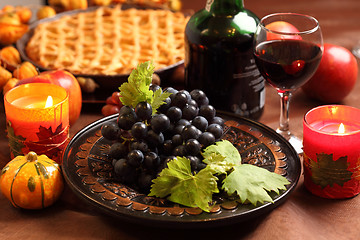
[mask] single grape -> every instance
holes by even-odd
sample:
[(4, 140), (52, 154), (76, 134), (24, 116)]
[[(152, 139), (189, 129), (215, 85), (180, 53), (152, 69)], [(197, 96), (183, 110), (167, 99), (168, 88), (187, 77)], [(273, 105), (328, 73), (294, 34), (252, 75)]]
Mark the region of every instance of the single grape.
[(189, 120), (185, 119), (181, 119), (175, 124), (179, 125), (186, 126), (191, 124)]
[(117, 92), (113, 92), (111, 96), (112, 99), (115, 104), (121, 107), (122, 106), (123, 106), (121, 101), (120, 100), (120, 92), (116, 91)]
[(199, 136), (199, 132), (197, 128), (195, 126), (191, 125), (186, 125), (188, 126), (185, 126), (181, 134), (182, 139), (185, 141), (189, 139), (197, 139)]
[(175, 147), (173, 151), (173, 155), (178, 156), (183, 156), (187, 155), (187, 150), (185, 146), (186, 145), (179, 145)]
[(177, 93), (179, 91), (171, 87), (168, 87), (163, 90), (170, 93), (173, 93), (170, 95), (173, 95)]
[(139, 175), (138, 182), (138, 186), (142, 192), (147, 193), (150, 191), (150, 186), (151, 188), (153, 176), (150, 174), (146, 173), (142, 173)]
[(147, 136), (148, 130), (146, 124), (142, 122), (137, 122), (132, 126), (131, 131), (131, 133), (133, 137), (139, 140), (145, 139)]
[(169, 139), (170, 138), (174, 135), (174, 127), (175, 129), (174, 123), (170, 123), (169, 128), (165, 131), (163, 132), (164, 136), (165, 139)]
[(142, 120), (147, 120), (151, 118), (152, 114), (152, 109), (151, 105), (147, 102), (141, 102), (137, 104), (135, 108), (135, 112), (138, 118), (140, 118)]
[(148, 170), (154, 170), (158, 168), (160, 164), (160, 160), (159, 156), (155, 153), (154, 152), (150, 152), (146, 154), (144, 158), (144, 163)]
[(152, 129), (153, 130), (158, 133), (166, 131), (170, 126), (170, 119), (164, 114), (157, 114), (153, 116), (150, 121), (150, 125)]
[(178, 92), (184, 93), (186, 96), (188, 103), (192, 98), (190, 94), (187, 90), (181, 90)]
[(165, 114), (171, 105), (171, 98), (169, 97), (164, 100), (165, 103), (159, 106), (161, 107), (158, 108), (158, 112), (163, 113)]
[(173, 134), (181, 134), (185, 126), (183, 125), (176, 125), (173, 130)]
[(175, 106), (180, 108), (181, 110), (186, 105), (188, 101), (187, 96), (184, 92), (179, 91), (179, 93), (178, 91), (172, 99), (172, 103), (171, 101), (172, 106)]
[(118, 137), (120, 129), (119, 128), (115, 123), (109, 123), (102, 125), (101, 130), (102, 135), (104, 138), (113, 141), (111, 140), (116, 140)]
[(116, 142), (111, 145), (111, 146), (108, 153), (109, 158), (115, 159), (119, 159), (125, 157), (127, 155), (128, 151), (127, 147), (123, 144), (119, 142)]
[(208, 122), (206, 118), (202, 116), (197, 116), (193, 119), (191, 124), (193, 125), (197, 128), (203, 132), (208, 128)]
[(205, 132), (201, 134), (200, 135), (198, 139), (198, 140), (202, 146), (202, 148), (206, 148), (206, 147), (215, 143), (215, 137), (212, 133), (208, 132)]
[(186, 141), (185, 145), (186, 149), (186, 152), (187, 154), (195, 156), (199, 154), (201, 149), (201, 145), (198, 140), (194, 139), (190, 139)]
[(197, 89), (195, 89), (191, 91), (190, 94), (193, 100), (194, 99), (196, 101), (199, 106), (203, 105), (207, 105), (205, 103), (207, 102), (208, 103), (207, 97), (205, 93), (201, 90)]
[(179, 145), (182, 145), (183, 143), (183, 139), (180, 134), (175, 134), (174, 136), (173, 134), (172, 141), (173, 147), (175, 147)]
[(149, 90), (153, 91), (154, 92), (155, 92), (159, 89), (160, 89), (162, 88), (158, 85), (156, 84), (152, 84), (149, 86)]
[(108, 104), (107, 104), (102, 107), (101, 112), (103, 116), (109, 116), (115, 114), (116, 114), (120, 111), (120, 107), (116, 105)]
[(161, 165), (160, 164), (159, 172), (163, 169), (168, 167), (167, 164), (168, 166), (168, 162), (169, 162), (176, 158), (176, 156), (171, 155), (166, 157), (163, 159), (163, 161)]
[(132, 107), (128, 106), (125, 106), (121, 107), (121, 108), (119, 112), (119, 115), (126, 115), (130, 114), (134, 116), (134, 118), (138, 118), (136, 116), (135, 110)]
[(199, 115), (204, 117), (210, 122), (212, 121), (216, 114), (216, 112), (215, 108), (211, 105), (202, 105), (199, 110)]
[(198, 108), (199, 105), (197, 103), (194, 99), (191, 99), (191, 100), (187, 102), (189, 103), (187, 104), (192, 105)]
[(194, 156), (190, 156), (192, 155), (186, 157), (190, 160), (190, 162), (191, 170), (193, 171), (197, 171), (198, 169), (198, 167), (201, 162), (201, 161), (198, 157)]
[(168, 139), (166, 140), (165, 140), (162, 147), (163, 151), (164, 154), (169, 155), (172, 153), (173, 149), (173, 145), (172, 140)]
[(198, 163), (197, 167), (197, 171), (199, 171), (203, 169), (207, 166), (206, 164), (200, 161), (200, 163)]
[(198, 108), (192, 105), (187, 104), (182, 110), (182, 116), (184, 119), (191, 120), (195, 118), (198, 114), (199, 110)]
[(148, 152), (149, 149), (148, 144), (142, 141), (135, 141), (131, 143), (130, 146), (130, 150), (139, 150), (144, 153)]
[(118, 127), (124, 130), (130, 130), (132, 127), (137, 121), (135, 116), (132, 113), (120, 115), (120, 113), (119, 116), (117, 120)]
[(126, 184), (134, 184), (137, 178), (136, 169), (130, 165), (128, 164), (126, 159), (121, 159), (116, 162), (114, 167), (114, 171), (116, 175), (119, 179), (122, 182)]
[(220, 139), (223, 134), (223, 128), (218, 124), (213, 123), (208, 126), (207, 131), (212, 133), (214, 135), (215, 139)]
[(219, 126), (224, 127), (225, 123), (224, 119), (220, 117), (217, 116), (216, 115), (210, 123), (211, 124), (215, 123), (221, 125)]
[(113, 159), (112, 162), (112, 166), (114, 167), (116, 163), (119, 159)]
[(199, 106), (208, 105), (209, 104), (209, 100), (207, 96), (206, 98), (202, 99), (201, 101), (197, 102)]
[(116, 174), (120, 176), (125, 174), (127, 170), (128, 167), (127, 160), (123, 158), (116, 161), (116, 162), (114, 166), (115, 175)]
[(130, 165), (136, 168), (140, 166), (144, 159), (144, 157), (143, 153), (139, 150), (133, 150), (129, 152), (127, 156), (128, 162)]
[(164, 140), (164, 136), (163, 133), (156, 133), (155, 131), (151, 130), (148, 131), (148, 135), (146, 139), (146, 140), (149, 145), (153, 147), (156, 147), (162, 144), (163, 144)]
[(179, 121), (182, 117), (182, 113), (181, 109), (175, 106), (170, 107), (167, 111), (166, 115), (167, 115), (171, 122), (175, 122)]

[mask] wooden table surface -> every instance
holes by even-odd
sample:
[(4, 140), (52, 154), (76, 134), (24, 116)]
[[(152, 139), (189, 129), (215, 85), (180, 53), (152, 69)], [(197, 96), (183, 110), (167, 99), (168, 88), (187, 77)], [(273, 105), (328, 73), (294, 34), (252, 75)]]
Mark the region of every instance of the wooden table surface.
[[(50, 207), (42, 210), (30, 211), (15, 209), (5, 197), (0, 193), (0, 239), (4, 240), (9, 239), (310, 239), (338, 239), (360, 239), (360, 197), (342, 200), (330, 200), (317, 197), (308, 192), (303, 185), (303, 175), (301, 175), (298, 185), (286, 201), (272, 211), (251, 220), (219, 227), (198, 229), (169, 229), (162, 226), (152, 227), (121, 221), (98, 212), (81, 200), (66, 186), (60, 200)], [(340, 45), (349, 49), (360, 42), (360, 0), (305, 0), (299, 1), (277, 0), (270, 1), (262, 0), (255, 1), (245, 1), (245, 6), (261, 18), (267, 14), (277, 12), (295, 12), (309, 14), (318, 19), (323, 32), (324, 42)], [(292, 131), (302, 138), (302, 122), (304, 114), (312, 108), (321, 105), (321, 103), (308, 99), (300, 89), (295, 93), (291, 102), (290, 113), (290, 126)], [(279, 116), (279, 98), (276, 92), (271, 87), (267, 87), (265, 111), (259, 121), (273, 128), (277, 128)], [(84, 104), (80, 119), (70, 128), (71, 136), (87, 125), (101, 118), (101, 105)], [(9, 154), (8, 143), (5, 132), (5, 116), (3, 102), (0, 103), (0, 169), (10, 160)], [(360, 86), (358, 81), (354, 89), (341, 103), (360, 108)], [(183, 10), (198, 10), (205, 6), (206, 0), (183, 0)]]

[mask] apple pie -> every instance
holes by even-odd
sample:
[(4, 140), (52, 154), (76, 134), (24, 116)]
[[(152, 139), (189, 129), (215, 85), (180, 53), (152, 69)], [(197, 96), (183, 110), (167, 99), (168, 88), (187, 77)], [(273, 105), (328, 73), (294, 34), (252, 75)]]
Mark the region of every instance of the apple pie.
[(184, 32), (188, 17), (180, 12), (174, 12), (163, 9), (122, 9), (121, 5), (116, 5), (112, 7), (99, 7), (90, 11), (81, 12), (71, 15), (66, 15), (56, 20), (39, 24), (35, 29), (33, 34), (26, 46), (25, 50), (28, 57), (37, 64), (47, 69), (61, 69), (70, 71), (74, 74), (91, 75), (108, 75), (127, 74), (140, 63), (151, 60), (157, 70), (176, 63), (184, 59)]

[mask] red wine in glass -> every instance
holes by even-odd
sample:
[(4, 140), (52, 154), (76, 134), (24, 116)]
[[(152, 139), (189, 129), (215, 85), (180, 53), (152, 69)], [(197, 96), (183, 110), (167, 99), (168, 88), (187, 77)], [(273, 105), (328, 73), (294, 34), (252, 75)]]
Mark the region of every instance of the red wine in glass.
[(291, 91), (297, 89), (305, 83), (310, 78), (317, 68), (320, 62), (322, 55), (322, 50), (317, 44), (310, 42), (299, 40), (273, 40), (263, 42), (256, 46), (255, 53), (255, 60), (259, 70), (268, 82), (280, 92), (287, 91)]

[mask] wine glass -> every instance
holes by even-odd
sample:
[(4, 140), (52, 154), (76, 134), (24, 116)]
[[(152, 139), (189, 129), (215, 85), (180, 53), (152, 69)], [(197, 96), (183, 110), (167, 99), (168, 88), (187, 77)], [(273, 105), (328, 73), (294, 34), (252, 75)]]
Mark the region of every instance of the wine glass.
[(302, 153), (302, 141), (291, 133), (289, 127), (289, 104), (292, 93), (308, 81), (315, 72), (320, 62), (323, 51), (323, 40), (321, 30), (318, 22), (314, 17), (306, 15), (294, 13), (277, 13), (268, 15), (261, 19), (256, 31), (254, 38), (254, 53), (256, 64), (259, 70), (268, 83), (276, 89), (281, 98), (280, 124), (277, 130), (277, 132), (287, 139), (292, 145), (298, 153)]

